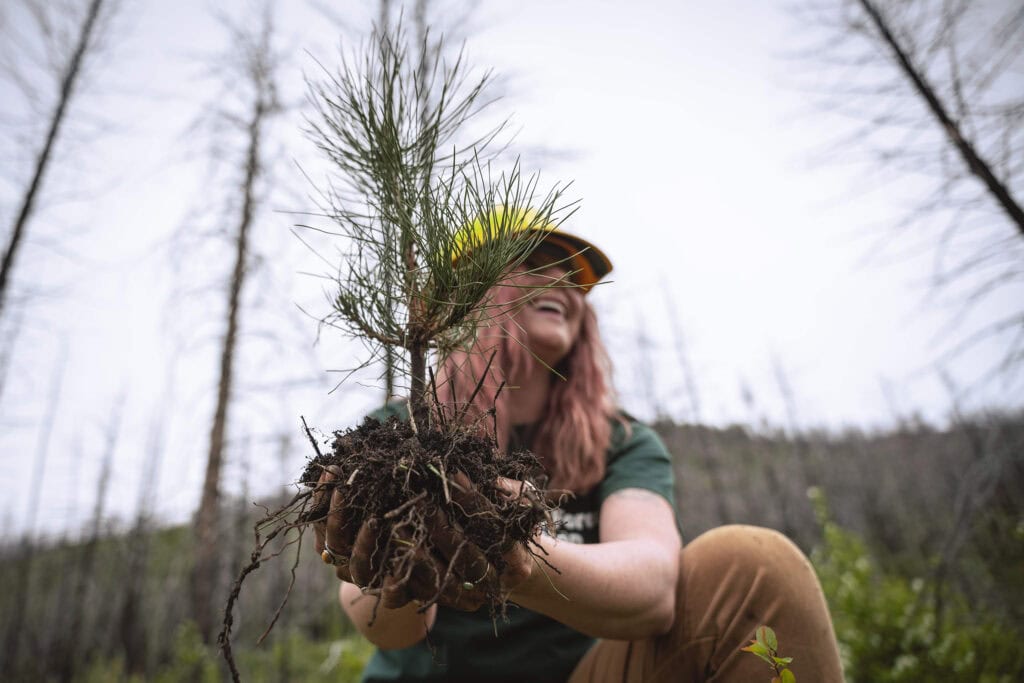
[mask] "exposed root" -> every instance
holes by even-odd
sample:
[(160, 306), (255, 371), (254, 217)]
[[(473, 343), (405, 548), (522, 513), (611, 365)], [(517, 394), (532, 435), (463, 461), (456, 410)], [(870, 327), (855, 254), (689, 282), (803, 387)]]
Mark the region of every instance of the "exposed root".
[[(240, 571), (228, 599), (218, 641), (235, 682), (240, 680), (230, 643), (234, 607), (246, 576), (292, 545), (299, 551), (303, 532), (313, 523), (325, 521), (328, 511), (342, 519), (342, 533), (352, 546), (358, 532), (369, 519), (380, 527), (370, 558), (371, 570), (363, 594), (376, 597), (374, 616), (384, 596), (385, 579), (389, 579), (389, 591), (411, 591), (419, 571), (418, 594), (421, 612), (444, 599), (454, 582), (471, 584), (485, 594), (492, 619), (505, 614), (506, 600), (496, 579), (483, 580), (495, 569), (499, 574), (505, 569), (504, 554), (519, 543), (537, 562), (555, 571), (534, 539), (539, 527), (550, 520), (543, 471), (536, 457), (528, 452), (501, 453), (492, 437), (484, 437), (458, 424), (450, 415), (439, 431), (392, 418), (383, 423), (368, 417), (357, 429), (335, 433), (330, 453), (324, 454), (304, 419), (302, 424), (316, 454), (307, 465), (299, 481), (305, 488), (277, 511), (269, 511), (255, 526), (255, 544), (248, 564)], [(458, 531), (460, 540), (448, 557), (435, 546), (430, 530), (439, 518)], [(468, 549), (475, 545), (490, 565), (483, 577), (465, 577)], [(260, 641), (266, 638), (278, 619), (294, 586), (297, 555), (288, 589)], [(528, 482), (512, 495), (496, 483), (500, 477)], [(434, 558), (439, 568), (425, 579), (417, 566), (425, 558)], [(456, 474), (467, 477), (479, 504), (463, 505), (467, 491)], [(268, 545), (282, 535), (296, 534), (275, 552), (267, 552)], [(329, 510), (333, 488), (342, 489), (342, 508)], [(318, 484), (322, 474), (329, 470), (334, 476), (329, 484)]]
[[(264, 555), (264, 551), (275, 538), (290, 531), (297, 531), (300, 539), (305, 525), (301, 523), (297, 524), (290, 519), (304, 517), (307, 506), (312, 496), (312, 491), (306, 491), (298, 494), (285, 506), (269, 514), (257, 522), (254, 529), (255, 540), (249, 563), (243, 567), (233, 585), (225, 606), (221, 632), (218, 636), (218, 644), (227, 663), (234, 683), (240, 682), (240, 676), (233, 656), (230, 637), (233, 624), (233, 608), (239, 596), (243, 582), (248, 575), (260, 567), (262, 563), (279, 555), (284, 550)], [(287, 601), (294, 583), (294, 565), (293, 577), (280, 606), (274, 616), (274, 623)], [(270, 530), (264, 537), (260, 532), (269, 526)], [(266, 633), (274, 626), (272, 622)]]

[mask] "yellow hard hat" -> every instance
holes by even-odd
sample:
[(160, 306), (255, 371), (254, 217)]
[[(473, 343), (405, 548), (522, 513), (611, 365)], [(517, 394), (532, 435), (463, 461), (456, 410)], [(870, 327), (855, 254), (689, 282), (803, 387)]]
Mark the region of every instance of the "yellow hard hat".
[(452, 253), (454, 262), (474, 248), (503, 232), (520, 232), (535, 231), (545, 233), (531, 253), (544, 255), (552, 263), (564, 263), (571, 273), (570, 279), (583, 293), (587, 292), (614, 268), (608, 257), (598, 248), (587, 240), (562, 230), (554, 224), (539, 219), (536, 212), (531, 209), (508, 210), (500, 205), (485, 215), (478, 218), (457, 233)]

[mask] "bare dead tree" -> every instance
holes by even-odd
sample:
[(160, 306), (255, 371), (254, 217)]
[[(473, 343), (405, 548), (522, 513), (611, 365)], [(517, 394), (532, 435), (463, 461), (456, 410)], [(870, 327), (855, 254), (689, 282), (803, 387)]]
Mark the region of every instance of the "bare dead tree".
[(83, 623), (86, 613), (86, 604), (90, 587), (94, 583), (97, 561), (98, 547), (102, 531), (105, 504), (111, 475), (114, 454), (116, 450), (124, 407), (125, 398), (122, 394), (115, 402), (105, 434), (105, 445), (96, 486), (96, 495), (89, 530), (74, 570), (74, 580), (75, 588), (68, 607), (64, 636), (63, 656), (58, 664), (59, 680), (67, 682), (72, 681), (80, 664), (83, 653), (82, 643), (88, 643), (90, 639), (83, 633)]
[(6, 334), (0, 342), (0, 384), (0, 405), (2, 405), (2, 401), (4, 394), (4, 389), (7, 383), (6, 380), (14, 353), (19, 334), (22, 328), (24, 311), (22, 308), (19, 314), (11, 317), (11, 321)]
[[(937, 45), (934, 49), (943, 49), (950, 60), (950, 78), (956, 105), (959, 109), (959, 117), (940, 100), (940, 94), (930, 81), (923, 68), (916, 63), (911, 52), (911, 46), (900, 40), (895, 33), (897, 29), (882, 12), (880, 5), (872, 0), (857, 0), (877, 33), (875, 39), (881, 41), (892, 53), (892, 58), (905, 78), (911, 83), (915, 91), (925, 102), (929, 111), (968, 170), (979, 181), (1016, 228), (1021, 238), (1024, 238), (1024, 210), (992, 162), (984, 157), (974, 136), (969, 135), (967, 127), (972, 125), (965, 91), (971, 84), (966, 82), (956, 58), (957, 45), (954, 41), (957, 25), (968, 7), (964, 2), (944, 2), (938, 30), (950, 38), (943, 38), (941, 48)], [(1004, 47), (1020, 49), (1020, 43), (1012, 39), (1020, 36), (1021, 23), (1024, 18), (1024, 8), (1013, 8), (1006, 24), (999, 26), (999, 34), (1007, 33), (1010, 40)], [(1014, 112), (1009, 122), (1017, 126), (1024, 121), (1021, 112)]]
[(690, 409), (686, 418), (696, 427), (701, 458), (708, 477), (710, 489), (719, 523), (726, 524), (734, 519), (727, 499), (718, 457), (714, 443), (710, 438), (706, 427), (703, 422), (702, 404), (695, 372), (692, 366), (686, 337), (676, 307), (666, 282), (662, 288), (666, 309), (672, 332), (672, 339), (678, 364), (683, 374), (684, 386)]
[(644, 315), (639, 309), (636, 313), (633, 327), (635, 334), (633, 341), (635, 354), (634, 359), (634, 369), (636, 380), (639, 391), (653, 421), (657, 422), (667, 417), (662, 404), (658, 397), (654, 355), (655, 343), (648, 331), (644, 319)]
[[(966, 415), (960, 400), (960, 391), (951, 376), (944, 374), (941, 378), (951, 398), (951, 435), (963, 437), (964, 468), (955, 473), (950, 489), (956, 493), (951, 500), (952, 517), (942, 536), (943, 540), (930, 572), (935, 584), (929, 592), (920, 596), (919, 601), (930, 600), (939, 619), (946, 605), (948, 584), (959, 578), (959, 588), (970, 596), (972, 579), (977, 580), (977, 567), (967, 573), (962, 568), (963, 556), (998, 557), (1002, 548), (985, 546), (987, 541), (999, 547), (1012, 531), (991, 532), (999, 523), (1002, 512), (1012, 523), (1019, 519), (1021, 507), (1021, 485), (1022, 441), (994, 415)], [(1010, 488), (1008, 499), (1012, 502), (1008, 510), (1001, 510), (995, 501), (1003, 488)], [(972, 554), (966, 551), (974, 545)]]
[(1000, 312), (979, 318), (982, 304), (1004, 296), (1021, 302), (1024, 287), (1024, 79), (1024, 5), (994, 0), (918, 0), (884, 3), (877, 0), (826, 0), (805, 6), (812, 21), (827, 27), (825, 41), (811, 58), (812, 63), (829, 65), (843, 85), (830, 90), (823, 104), (861, 123), (838, 144), (839, 151), (866, 150), (872, 169), (885, 168), (904, 180), (923, 181), (931, 189), (886, 239), (916, 228), (925, 230), (935, 254), (933, 293), (952, 296), (961, 306), (950, 327), (974, 315), (965, 332), (957, 331), (943, 349), (940, 362), (967, 353), (983, 343), (1000, 343), (1002, 356), (979, 381), (998, 378), (1011, 385), (1024, 367), (1024, 304), (1000, 306)]
[(44, 480), (44, 476), (54, 424), (61, 397), (67, 362), (67, 339), (61, 341), (58, 359), (54, 366), (46, 412), (41, 423), (32, 478), (30, 484), (28, 507), (24, 525), (23, 538), (18, 558), (19, 568), (17, 575), (18, 585), (14, 587), (15, 606), (8, 624), (4, 651), (5, 659), (9, 666), (14, 667), (18, 664), (23, 637), (23, 624), (28, 600), (31, 590), (32, 566), (36, 550), (36, 543), (33, 539)]
[(817, 483), (818, 474), (812, 461), (809, 444), (804, 431), (801, 427), (796, 395), (790, 382), (788, 373), (780, 357), (773, 353), (771, 357), (773, 376), (780, 394), (782, 404), (786, 413), (787, 436), (792, 445), (801, 479), (800, 484), (802, 489)]
[[(755, 434), (752, 439), (752, 449), (755, 462), (760, 463), (767, 486), (768, 495), (750, 496), (751, 500), (769, 500), (779, 513), (779, 528), (788, 538), (797, 539), (797, 519), (788, 490), (784, 485), (785, 473), (785, 465), (779, 463), (775, 449), (766, 447), (760, 435)], [(752, 387), (744, 380), (741, 384), (741, 397), (748, 411), (750, 425), (763, 424)]]
[(35, 157), (27, 184), (20, 196), (18, 208), (0, 260), (0, 319), (3, 315), (16, 258), (25, 241), (31, 219), (65, 121), (89, 59), (98, 48), (105, 0), (90, 0), (81, 17), (71, 51), (65, 55), (66, 47), (59, 40), (64, 37), (55, 31), (52, 24), (68, 7), (48, 8), (44, 3), (27, 0), (24, 4), (25, 11), (35, 21), (40, 37), (49, 38), (47, 49), (54, 64), (53, 71), (57, 81), (57, 96), (46, 124), (42, 141)]
[[(126, 576), (123, 586), (117, 628), (119, 640), (124, 652), (126, 672), (130, 675), (140, 675), (145, 674), (147, 639), (145, 624), (141, 619), (145, 577), (148, 569), (152, 531), (150, 525), (155, 499), (160, 468), (164, 455), (166, 417), (161, 406), (155, 411), (151, 422), (136, 507), (135, 520), (126, 540)], [(172, 368), (165, 390), (160, 393), (164, 396), (173, 395), (173, 383), (174, 373)]]
[(219, 570), (218, 531), (221, 497), (220, 482), (223, 463), (242, 310), (242, 295), (250, 265), (251, 234), (259, 202), (257, 187), (265, 168), (262, 152), (268, 120), (281, 110), (275, 82), (275, 59), (272, 49), (273, 23), (268, 4), (263, 13), (260, 26), (254, 30), (230, 27), (233, 34), (233, 51), (241, 60), (234, 75), (243, 79), (249, 91), (248, 113), (237, 122), (245, 134), (245, 147), (241, 181), (238, 190), (242, 198), (234, 240), (233, 266), (227, 290), (227, 323), (221, 346), (217, 395), (210, 435), (206, 469), (200, 503), (195, 522), (196, 540), (196, 562), (193, 574), (193, 612), (202, 637), (209, 643), (214, 631), (213, 611)]

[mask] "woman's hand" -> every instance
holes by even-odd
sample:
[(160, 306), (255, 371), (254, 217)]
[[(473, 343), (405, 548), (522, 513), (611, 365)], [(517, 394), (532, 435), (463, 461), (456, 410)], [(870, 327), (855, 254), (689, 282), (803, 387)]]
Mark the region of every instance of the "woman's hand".
[(342, 512), (343, 508), (341, 495), (337, 484), (340, 477), (340, 471), (334, 467), (326, 467), (322, 473), (315, 486), (312, 498), (312, 510), (310, 514), (315, 536), (315, 549), (325, 563), (332, 564), (339, 579), (352, 582), (349, 565), (354, 539), (351, 534), (344, 533), (345, 525)]
[[(363, 588), (363, 593), (378, 595), (384, 608), (398, 609), (414, 601), (424, 608), (434, 603), (467, 611), (476, 611), (493, 596), (506, 595), (530, 576), (533, 564), (528, 552), (518, 543), (510, 543), (502, 556), (503, 569), (499, 571), (489, 562), (481, 549), (467, 538), (462, 528), (442, 508), (424, 500), (416, 500), (393, 519), (370, 518), (356, 529), (344, 517), (339, 471), (328, 467), (318, 480), (313, 497), (315, 546), (324, 561), (334, 566), (338, 578)], [(475, 488), (465, 474), (457, 472), (447, 480), (452, 502), (466, 518), (484, 514), (497, 514), (495, 506)], [(501, 480), (497, 483), (510, 499), (529, 505), (529, 491), (521, 481)]]
[[(467, 539), (458, 522), (450, 521), (444, 510), (436, 508), (431, 527), (431, 539), (438, 550), (451, 564), (451, 568), (461, 584), (460, 588), (483, 604), (488, 596), (506, 595), (531, 576), (533, 564), (531, 556), (522, 544), (508, 539), (495, 539), (502, 551), (500, 570), (488, 561), (481, 548)], [(480, 515), (501, 515), (500, 510), (473, 486), (468, 477), (463, 472), (457, 472), (449, 480), (449, 490), (453, 504), (466, 519)], [(524, 505), (531, 505), (530, 493), (533, 487), (526, 483), (501, 478), (495, 483), (511, 502)], [(463, 609), (460, 605), (442, 601), (441, 604)]]

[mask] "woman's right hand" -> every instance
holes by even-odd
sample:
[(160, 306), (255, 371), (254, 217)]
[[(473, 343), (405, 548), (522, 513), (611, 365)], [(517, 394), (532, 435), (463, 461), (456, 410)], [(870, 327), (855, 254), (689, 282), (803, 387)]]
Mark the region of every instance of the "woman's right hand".
[(341, 580), (353, 582), (349, 567), (354, 539), (350, 538), (344, 533), (343, 502), (338, 485), (341, 471), (329, 465), (322, 473), (315, 486), (312, 498), (312, 524), (315, 535), (315, 549), (325, 563), (334, 565), (336, 576)]
[[(366, 594), (380, 595), (383, 607), (395, 609), (414, 601), (421, 604), (435, 603), (466, 611), (474, 611), (487, 602), (489, 590), (493, 594), (500, 577), (479, 548), (465, 537), (461, 529), (450, 521), (444, 510), (432, 503), (417, 500), (414, 510), (394, 520), (368, 519), (356, 530), (345, 520), (340, 470), (328, 466), (321, 475), (314, 489), (312, 523), (316, 538), (315, 549), (325, 562), (333, 565), (338, 579), (360, 586)], [(451, 498), (468, 514), (478, 513), (490, 504), (470, 483), (463, 473), (457, 473), (452, 479)], [(421, 543), (424, 532), (429, 536), (433, 554)], [(383, 574), (375, 588), (366, 588)]]

